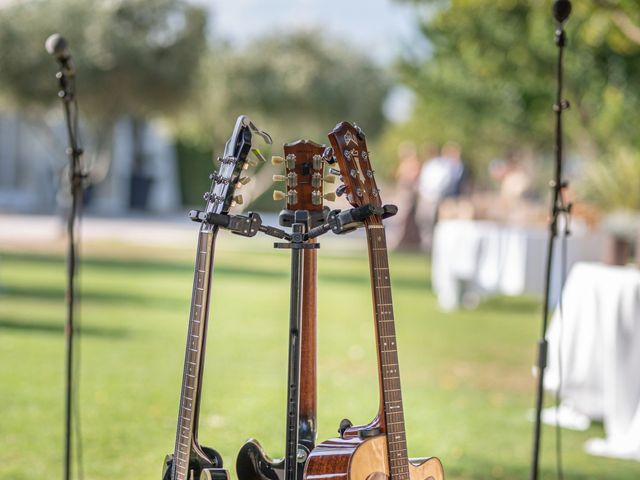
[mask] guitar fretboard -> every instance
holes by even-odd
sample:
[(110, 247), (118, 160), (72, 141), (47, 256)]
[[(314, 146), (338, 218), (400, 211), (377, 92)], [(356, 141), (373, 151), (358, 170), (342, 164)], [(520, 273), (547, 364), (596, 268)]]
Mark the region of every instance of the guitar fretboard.
[(215, 231), (202, 229), (199, 234), (194, 276), (191, 307), (188, 328), (180, 401), (173, 466), (172, 480), (187, 480), (189, 473), (189, 463), (191, 448), (196, 436), (199, 409), (200, 391), (203, 370), (207, 320), (214, 244), (216, 235)]
[(365, 222), (367, 234), (375, 317), (376, 321), (376, 334), (379, 363), (379, 369), (381, 388), (382, 411), (381, 415), (388, 446), (389, 472), (391, 480), (405, 480), (409, 478), (406, 438), (396, 338), (385, 230), (379, 217), (373, 217)]

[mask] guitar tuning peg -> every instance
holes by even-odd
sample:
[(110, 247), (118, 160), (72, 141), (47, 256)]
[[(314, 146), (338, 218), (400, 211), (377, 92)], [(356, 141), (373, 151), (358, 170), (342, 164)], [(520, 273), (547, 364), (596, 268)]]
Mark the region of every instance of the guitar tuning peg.
[(285, 164), (287, 169), (290, 170), (294, 170), (296, 166), (296, 155), (294, 154), (288, 154), (285, 159)]
[(335, 183), (336, 179), (336, 176), (334, 175), (329, 175), (325, 176), (324, 179), (323, 179), (325, 183), (329, 183), (331, 184)]
[(326, 163), (330, 164), (334, 164), (336, 161), (332, 147), (326, 147), (322, 155), (323, 158)]
[(342, 196), (346, 191), (347, 190), (347, 186), (343, 184), (341, 185), (340, 185), (336, 188), (335, 193), (338, 197)]
[(328, 192), (323, 195), (323, 197), (325, 200), (330, 201), (332, 202), (336, 200), (336, 193), (334, 192)]
[(283, 191), (275, 190), (273, 192), (273, 200), (275, 201), (279, 201), (285, 199), (286, 196), (284, 192)]
[(283, 163), (284, 161), (283, 157), (281, 156), (279, 156), (275, 155), (277, 156), (272, 156), (271, 161), (272, 165), (279, 165)]
[(341, 173), (339, 169), (333, 168), (329, 168), (329, 173), (336, 176), (339, 176), (340, 174)]
[(284, 175), (276, 175), (278, 174), (274, 175), (273, 176), (272, 178), (274, 182), (285, 181), (287, 180), (287, 177)]
[(251, 182), (251, 177), (240, 177), (238, 181), (238, 184), (241, 185), (245, 185)]
[(257, 160), (250, 158), (246, 160), (246, 164), (251, 167), (253, 167), (257, 166), (258, 162)]
[(323, 166), (323, 159), (321, 155), (315, 155), (313, 156), (312, 161), (312, 165), (314, 170), (321, 170)]
[(242, 195), (235, 195), (233, 198), (233, 202), (238, 205), (242, 205), (243, 203), (243, 199)]
[(256, 148), (252, 148), (251, 152), (252, 152), (257, 159), (261, 162), (266, 162), (266, 158), (263, 155), (260, 150)]

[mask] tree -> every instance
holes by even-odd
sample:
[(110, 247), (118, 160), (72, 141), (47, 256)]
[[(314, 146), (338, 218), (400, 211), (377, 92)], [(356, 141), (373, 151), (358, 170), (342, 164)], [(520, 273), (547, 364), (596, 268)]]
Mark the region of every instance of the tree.
[[(413, 0), (414, 4), (432, 9), (420, 24), (421, 33), (430, 43), (430, 51), (425, 55), (404, 58), (399, 65), (401, 77), (416, 93), (418, 99), (416, 111), (410, 123), (402, 128), (423, 139), (439, 141), (453, 138), (463, 143), (469, 159), (480, 166), (509, 149), (528, 149), (540, 155), (549, 155), (552, 142), (553, 119), (551, 107), (554, 101), (556, 48), (554, 44), (555, 23), (550, 13), (551, 1), (511, 0), (480, 0), (464, 1)], [(566, 58), (566, 97), (571, 101), (572, 109), (566, 117), (569, 148), (587, 162), (621, 146), (636, 150), (640, 143), (636, 130), (640, 104), (640, 45), (633, 37), (640, 15), (636, 2), (600, 0), (596, 2), (573, 2), (574, 10), (567, 25), (568, 47)]]
[(201, 56), (206, 46), (206, 11), (180, 0), (100, 0), (88, 2), (84, 0), (32, 0), (12, 3), (0, 9), (0, 97), (5, 104), (19, 108), (23, 117), (46, 132), (49, 128), (42, 113), (56, 101), (55, 62), (44, 50), (44, 41), (51, 33), (60, 32), (68, 41), (77, 69), (77, 90), (83, 120), (92, 147), (85, 158), (90, 165), (90, 184), (100, 184), (110, 172), (112, 128), (116, 119), (124, 115), (130, 117), (133, 148), (131, 175), (130, 201), (144, 207), (151, 178), (145, 168), (146, 158), (142, 147), (145, 121), (151, 117), (170, 114), (181, 108), (190, 91)]
[(56, 69), (54, 62), (44, 50), (44, 41), (50, 33), (59, 32), (68, 40), (78, 71), (78, 88), (83, 110), (90, 120), (105, 124), (124, 113), (138, 117), (174, 111), (189, 93), (192, 80), (206, 43), (205, 34), (206, 12), (180, 0), (127, 0), (115, 2), (104, 0), (88, 2), (84, 0), (34, 0), (14, 3), (0, 9), (0, 88), (6, 101), (21, 107), (49, 107), (55, 100), (55, 84), (52, 76)]
[[(327, 143), (327, 133), (341, 120), (357, 121), (374, 140), (383, 129), (385, 120), (382, 108), (390, 83), (384, 71), (363, 54), (343, 45), (326, 39), (320, 31), (312, 30), (257, 39), (241, 49), (223, 45), (213, 49), (202, 64), (198, 82), (191, 100), (176, 121), (176, 127), (183, 141), (220, 153), (234, 120), (238, 114), (247, 114), (262, 128), (268, 131), (274, 138), (274, 152), (281, 152), (281, 144), (307, 137), (319, 143)], [(270, 185), (271, 169), (265, 169), (245, 190), (245, 199), (256, 198)], [(198, 178), (207, 178), (197, 165), (185, 159), (188, 164), (183, 166), (185, 173), (198, 172)], [(194, 190), (200, 195), (203, 186)]]

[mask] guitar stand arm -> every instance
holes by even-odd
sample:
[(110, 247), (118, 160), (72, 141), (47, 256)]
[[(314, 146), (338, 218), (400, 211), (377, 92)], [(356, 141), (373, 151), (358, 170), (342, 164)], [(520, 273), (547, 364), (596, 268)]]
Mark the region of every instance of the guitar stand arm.
[(336, 210), (332, 211), (328, 216), (327, 221), (321, 225), (310, 230), (306, 235), (307, 239), (315, 238), (331, 230), (337, 234), (344, 234), (355, 230), (363, 226), (364, 220), (373, 215), (380, 215), (383, 219), (391, 217), (397, 213), (397, 206), (393, 205), (387, 205), (377, 208), (368, 204), (363, 206), (349, 209), (344, 211)]
[(249, 212), (248, 215), (234, 215), (210, 213), (196, 210), (191, 210), (188, 215), (193, 221), (206, 223), (220, 227), (230, 231), (235, 234), (247, 237), (254, 237), (259, 231), (267, 235), (278, 238), (287, 240), (291, 240), (291, 235), (283, 230), (275, 227), (262, 225), (262, 220), (259, 214), (254, 212)]

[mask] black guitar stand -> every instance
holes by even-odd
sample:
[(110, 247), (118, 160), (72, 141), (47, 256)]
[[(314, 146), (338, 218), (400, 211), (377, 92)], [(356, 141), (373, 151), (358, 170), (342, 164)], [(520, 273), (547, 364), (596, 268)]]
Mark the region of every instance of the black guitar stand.
[(309, 243), (306, 234), (310, 219), (309, 211), (304, 210), (297, 210), (293, 215), (292, 231), (287, 242), (275, 243), (273, 247), (281, 249), (291, 249), (291, 275), (289, 332), (288, 367), (287, 416), (286, 429), (286, 444), (284, 462), (284, 478), (288, 480), (298, 480), (310, 451), (300, 442), (299, 431), (300, 374), (302, 323), (302, 303), (303, 271), (304, 267), (302, 250), (309, 249), (319, 249), (320, 243)]
[[(216, 214), (193, 210), (189, 213), (189, 217), (195, 222), (205, 222), (228, 230), (235, 234), (247, 237), (254, 237), (259, 232), (286, 241), (274, 243), (274, 248), (283, 249), (291, 249), (291, 274), (289, 334), (286, 446), (284, 461), (284, 478), (288, 480), (300, 480), (310, 450), (304, 439), (300, 438), (299, 426), (299, 393), (302, 325), (303, 249), (319, 249), (321, 244), (308, 241), (331, 231), (337, 234), (349, 233), (363, 226), (363, 222), (372, 215), (380, 215), (383, 219), (395, 215), (398, 207), (390, 205), (379, 208), (368, 205), (364, 206), (343, 211), (326, 209), (312, 214), (305, 210), (283, 210), (280, 215), (280, 224), (286, 226), (291, 226), (291, 233), (276, 227), (263, 225), (260, 215), (253, 212), (243, 215)], [(315, 225), (311, 230), (309, 225)]]

